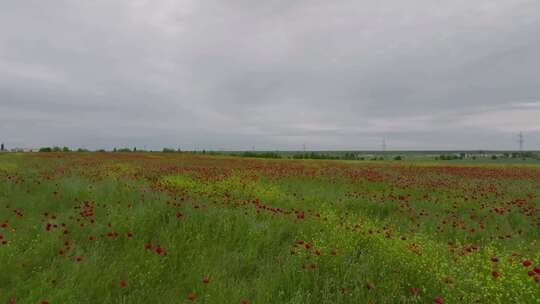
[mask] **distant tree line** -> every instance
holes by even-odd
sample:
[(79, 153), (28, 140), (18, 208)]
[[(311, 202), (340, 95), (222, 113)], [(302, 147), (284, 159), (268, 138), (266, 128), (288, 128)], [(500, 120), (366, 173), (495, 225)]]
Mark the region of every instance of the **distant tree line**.
[(65, 146), (63, 147), (56, 146), (52, 147), (43, 147), (39, 149), (39, 152), (71, 152), (70, 148)]
[(438, 156), (435, 157), (435, 160), (453, 160), (462, 159), (465, 157), (458, 155), (443, 155), (445, 154)]
[[(346, 152), (342, 154), (334, 154), (324, 153), (310, 152), (308, 153), (297, 153), (292, 156), (293, 159), (315, 159), (338, 160), (369, 160), (374, 161), (385, 160), (385, 157), (381, 156), (373, 156), (370, 158), (358, 155), (352, 152)], [(393, 156), (393, 160), (402, 160), (402, 156), (398, 155), (394, 157)]]
[(231, 154), (231, 156), (247, 157), (258, 158), (279, 159), (283, 157), (279, 154), (275, 152), (256, 152), (246, 151), (238, 154), (236, 153)]
[(477, 151), (479, 152), (466, 154), (467, 153), (451, 154), (444, 154), (435, 156), (435, 160), (459, 160), (468, 159), (475, 160), (479, 158), (486, 159), (486, 158), (494, 160), (501, 159), (540, 159), (540, 154), (532, 152), (509, 152), (499, 153), (491, 152)]
[[(290, 152), (254, 151), (234, 152), (212, 151), (201, 150), (199, 151), (182, 151), (181, 149), (163, 148), (161, 153), (184, 153), (214, 155), (221, 155), (252, 158), (257, 158), (280, 159), (284, 158), (299, 159), (330, 160), (365, 160), (376, 161), (389, 160), (400, 161), (404, 159), (402, 155), (375, 153), (371, 155), (352, 152)], [(448, 161), (470, 159), (468, 160), (485, 159), (490, 159), (494, 160), (501, 159), (521, 159), (540, 160), (540, 153), (528, 151), (526, 152), (506, 152), (484, 151), (477, 151), (473, 152), (445, 153), (434, 156), (434, 160)], [(92, 152), (84, 148), (80, 148), (73, 150), (68, 147), (53, 146), (51, 147), (43, 147), (39, 148), (38, 152)], [(130, 148), (126, 147), (114, 148), (108, 151), (104, 149), (92, 150), (95, 152), (117, 152), (121, 153), (136, 152), (160, 152), (158, 151), (150, 151), (139, 149), (136, 147)]]
[(336, 160), (341, 158), (340, 157), (336, 155), (332, 155), (324, 153), (308, 152), (309, 153), (301, 153), (295, 154), (291, 157), (294, 159), (327, 159), (332, 160), (332, 159)]
[[(107, 152), (107, 150), (103, 149), (99, 149), (91, 151), (87, 149), (83, 148), (79, 148), (75, 150), (72, 150), (68, 147), (64, 147), (55, 146), (51, 147), (43, 147), (39, 148), (38, 152)], [(112, 148), (114, 149), (110, 152), (148, 152), (145, 150), (139, 150), (135, 147), (133, 148)], [(168, 152), (164, 150), (163, 152)], [(173, 152), (175, 152), (174, 149)]]
[[(232, 153), (212, 152), (208, 152), (208, 154), (225, 155), (238, 157), (259, 158), (280, 159), (284, 158), (297, 159), (329, 160), (362, 160), (381, 161), (386, 159), (382, 156), (362, 156), (358, 154), (352, 152), (338, 153), (330, 154), (332, 153), (314, 152), (302, 152), (304, 153), (292, 152), (292, 155), (288, 152), (266, 152), (244, 151), (245, 152)], [(391, 159), (398, 161), (403, 159), (401, 155), (397, 155), (392, 157)]]
[(511, 153), (505, 153), (504, 152), (503, 157), (508, 158), (525, 158), (540, 159), (540, 154), (536, 154), (532, 152), (515, 152)]

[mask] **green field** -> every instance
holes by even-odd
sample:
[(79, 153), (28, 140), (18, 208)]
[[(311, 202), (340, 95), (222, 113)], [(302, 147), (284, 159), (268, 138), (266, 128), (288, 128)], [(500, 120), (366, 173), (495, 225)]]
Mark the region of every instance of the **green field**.
[(0, 303), (540, 303), (540, 164), (428, 162), (422, 161), (363, 161), (264, 159), (169, 153), (5, 153), (0, 155)]

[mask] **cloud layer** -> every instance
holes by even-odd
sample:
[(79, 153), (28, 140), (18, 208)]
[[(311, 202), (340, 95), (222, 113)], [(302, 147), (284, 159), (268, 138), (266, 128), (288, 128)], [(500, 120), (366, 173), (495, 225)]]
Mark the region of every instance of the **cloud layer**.
[(208, 1), (142, 0), (50, 1), (4, 1), (0, 6), (0, 139), (10, 146), (33, 147), (48, 145), (63, 145), (103, 148), (134, 146), (158, 149), (166, 146), (193, 149), (300, 149), (304, 143), (310, 149), (379, 149), (382, 137), (390, 149), (517, 149), (517, 132), (524, 131), (527, 149), (540, 149), (540, 38), (540, 5), (537, 1), (515, 0), (444, 1), (418, 0), (397, 2), (371, 1)]

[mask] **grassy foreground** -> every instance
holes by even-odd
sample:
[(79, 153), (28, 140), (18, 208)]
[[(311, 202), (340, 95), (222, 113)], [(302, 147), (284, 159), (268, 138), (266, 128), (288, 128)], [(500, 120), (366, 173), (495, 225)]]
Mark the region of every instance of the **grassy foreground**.
[(265, 160), (156, 153), (41, 153), (37, 154), (0, 154), (0, 303), (540, 303), (540, 166), (447, 165), (436, 163), (415, 163)]

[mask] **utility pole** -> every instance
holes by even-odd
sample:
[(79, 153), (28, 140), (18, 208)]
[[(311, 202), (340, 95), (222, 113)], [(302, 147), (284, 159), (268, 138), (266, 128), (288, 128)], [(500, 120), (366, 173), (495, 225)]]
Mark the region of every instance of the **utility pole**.
[(386, 152), (386, 149), (387, 147), (385, 138), (383, 136), (382, 143), (382, 152)]
[(301, 146), (303, 146), (303, 151), (305, 154), (306, 150), (306, 144), (305, 143)]

